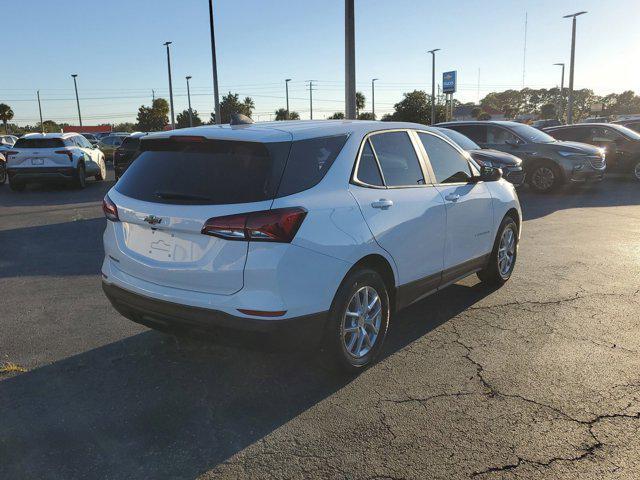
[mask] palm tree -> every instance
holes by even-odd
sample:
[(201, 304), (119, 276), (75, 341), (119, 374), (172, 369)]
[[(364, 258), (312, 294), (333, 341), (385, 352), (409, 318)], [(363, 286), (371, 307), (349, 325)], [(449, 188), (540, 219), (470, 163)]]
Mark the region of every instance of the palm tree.
[(363, 93), (361, 92), (356, 92), (356, 117), (358, 116), (360, 111), (365, 108), (365, 97)]
[(2, 103), (1, 105), (0, 103), (0, 120), (2, 120), (4, 125), (5, 133), (6, 134), (8, 134), (8, 129), (7, 122), (13, 118), (14, 117), (14, 113), (10, 106), (6, 104)]

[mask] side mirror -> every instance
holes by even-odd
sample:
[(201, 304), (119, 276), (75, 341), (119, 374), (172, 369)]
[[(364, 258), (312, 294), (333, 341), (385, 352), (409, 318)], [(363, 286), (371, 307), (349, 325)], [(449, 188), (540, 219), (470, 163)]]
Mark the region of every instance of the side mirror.
[(500, 180), (502, 177), (502, 170), (496, 167), (482, 166), (480, 172), (480, 176), (476, 178), (481, 181), (492, 182)]

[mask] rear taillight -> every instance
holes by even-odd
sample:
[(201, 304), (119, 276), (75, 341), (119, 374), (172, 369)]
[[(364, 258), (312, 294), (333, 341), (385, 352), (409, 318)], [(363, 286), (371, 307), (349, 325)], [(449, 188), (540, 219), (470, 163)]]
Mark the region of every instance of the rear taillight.
[(300, 207), (292, 207), (279, 209), (269, 210), (212, 218), (206, 221), (202, 229), (201, 233), (231, 240), (258, 241), (288, 243), (294, 238), (308, 211)]
[(103, 200), (102, 208), (106, 218), (111, 221), (115, 222), (119, 222), (119, 219), (117, 207), (113, 201), (106, 195)]
[(59, 150), (54, 152), (57, 154), (62, 154), (67, 155), (70, 161), (72, 162), (73, 160), (73, 152), (69, 150)]

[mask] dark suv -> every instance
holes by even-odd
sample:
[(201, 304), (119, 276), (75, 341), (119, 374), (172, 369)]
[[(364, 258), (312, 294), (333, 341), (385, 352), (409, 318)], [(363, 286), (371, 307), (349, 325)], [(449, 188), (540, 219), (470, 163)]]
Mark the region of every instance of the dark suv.
[(139, 147), (141, 138), (147, 135), (147, 133), (141, 132), (136, 132), (124, 138), (124, 139), (120, 146), (114, 151), (113, 158), (114, 174), (117, 181), (128, 167), (137, 154)]
[(545, 129), (550, 135), (559, 140), (579, 141), (603, 148), (606, 152), (607, 166), (607, 171), (632, 174), (634, 178), (640, 181), (640, 133), (619, 124), (596, 124), (584, 124), (570, 125)]
[(606, 167), (605, 157), (602, 149), (582, 143), (557, 141), (548, 134), (525, 124), (507, 121), (462, 121), (437, 124), (441, 126), (455, 130), (467, 136), (483, 148), (494, 149), (515, 155), (523, 160), (526, 180), (530, 187), (539, 192), (550, 192), (567, 183), (581, 183), (603, 180)]

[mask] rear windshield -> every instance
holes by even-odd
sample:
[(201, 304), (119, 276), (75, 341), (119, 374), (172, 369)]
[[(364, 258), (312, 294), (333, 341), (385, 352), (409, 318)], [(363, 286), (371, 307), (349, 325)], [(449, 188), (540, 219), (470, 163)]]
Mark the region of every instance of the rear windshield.
[(160, 203), (219, 204), (243, 203), (260, 201), (273, 198), (289, 151), (290, 142), (261, 144), (263, 143), (214, 140), (187, 143), (164, 140), (142, 141), (142, 152), (127, 170), (115, 187), (117, 191), (129, 197), (145, 201)]
[(15, 142), (14, 148), (36, 149), (37, 148), (43, 149), (50, 148), (56, 148), (65, 147), (64, 141), (59, 138), (20, 138)]
[(140, 137), (126, 137), (123, 141), (121, 145), (121, 148), (129, 150), (134, 150), (138, 148), (140, 141)]
[(117, 191), (129, 197), (145, 201), (160, 203), (227, 204), (256, 202), (293, 194), (313, 187), (323, 178), (346, 142), (347, 135), (341, 135), (291, 142), (265, 143), (216, 140), (188, 143), (154, 139), (142, 140), (140, 154), (128, 169), (115, 187)]

